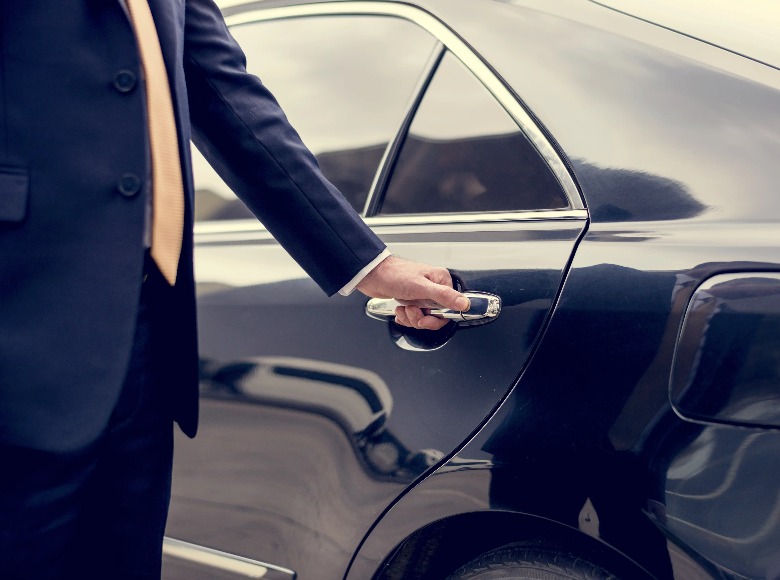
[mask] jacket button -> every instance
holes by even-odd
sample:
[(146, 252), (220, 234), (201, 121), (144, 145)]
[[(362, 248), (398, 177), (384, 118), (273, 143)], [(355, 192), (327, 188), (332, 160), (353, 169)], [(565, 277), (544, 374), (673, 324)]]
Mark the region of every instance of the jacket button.
[(137, 77), (135, 73), (130, 70), (124, 69), (116, 73), (113, 84), (117, 91), (121, 93), (127, 93), (133, 90), (137, 83)]
[(132, 197), (138, 194), (141, 189), (141, 181), (139, 177), (132, 173), (127, 173), (122, 175), (117, 184), (118, 189), (121, 194), (127, 197)]

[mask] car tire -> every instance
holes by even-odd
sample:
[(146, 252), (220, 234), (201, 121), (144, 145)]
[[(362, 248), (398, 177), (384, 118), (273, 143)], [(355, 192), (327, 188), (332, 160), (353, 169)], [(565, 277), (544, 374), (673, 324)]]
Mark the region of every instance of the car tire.
[(523, 546), (508, 546), (486, 553), (471, 561), (454, 572), (447, 580), (618, 580), (618, 578), (602, 568), (588, 561), (568, 553)]

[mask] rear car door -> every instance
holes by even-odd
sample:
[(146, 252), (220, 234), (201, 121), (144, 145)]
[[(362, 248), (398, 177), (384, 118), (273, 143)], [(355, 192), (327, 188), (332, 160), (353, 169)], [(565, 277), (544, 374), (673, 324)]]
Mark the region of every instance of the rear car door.
[(406, 4), (339, 2), (235, 12), (228, 23), (247, 54), (250, 71), (257, 73), (274, 93), (325, 172), (396, 255), (449, 268), (464, 288), (501, 297), (501, 312), (490, 323), (473, 326), (450, 325), (439, 332), (410, 331), (366, 315), (367, 299), (359, 293), (328, 299), (257, 222), (202, 161), (196, 160), (197, 207), (196, 250), (201, 359), (201, 424), (198, 439), (178, 443), (168, 537), (185, 541), (190, 553), (169, 551), (168, 572), (200, 566), (190, 554), (207, 553), (207, 548), (279, 566), (279, 577), (332, 578), (343, 576), (360, 541), (385, 510), (415, 480), (449, 456), (486, 420), (515, 382), (545, 324), (587, 217), (576, 188), (554, 148), (508, 89), (464, 42), (438, 21)]

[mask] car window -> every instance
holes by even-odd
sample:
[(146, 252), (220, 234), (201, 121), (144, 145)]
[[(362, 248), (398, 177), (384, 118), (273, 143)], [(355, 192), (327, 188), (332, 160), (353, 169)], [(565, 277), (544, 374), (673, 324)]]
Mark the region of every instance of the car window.
[(555, 176), (510, 116), (471, 72), (451, 53), (446, 52), (420, 104), (401, 150), (380, 209), (379, 215), (427, 213), (483, 212), (566, 208), (568, 202)]
[[(408, 21), (393, 17), (356, 15), (307, 17), (257, 22), (234, 27), (231, 31), (246, 53), (248, 70), (259, 77), (277, 98), (292, 124), (315, 155), (326, 177), (338, 187), (355, 209), (361, 211), (387, 144), (395, 135), (436, 42), (427, 32)], [(198, 153), (193, 151), (196, 188), (196, 219), (205, 220), (245, 218), (252, 216)]]

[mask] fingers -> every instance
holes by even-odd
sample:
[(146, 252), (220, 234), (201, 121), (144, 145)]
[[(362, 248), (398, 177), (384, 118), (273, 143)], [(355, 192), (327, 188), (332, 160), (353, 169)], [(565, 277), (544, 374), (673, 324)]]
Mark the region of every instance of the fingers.
[(438, 330), (444, 327), (448, 322), (446, 319), (439, 318), (434, 316), (427, 315), (420, 319), (418, 323), (418, 327), (422, 329), (433, 330)]
[(424, 276), (431, 284), (424, 284), (422, 291), (425, 298), (431, 299), (435, 301), (448, 309), (460, 311), (468, 310), (470, 306), (467, 298), (452, 287), (452, 278), (450, 273), (446, 268), (432, 267), (427, 267), (431, 269)]
[(448, 285), (438, 284), (433, 283), (428, 290), (431, 298), (443, 306), (449, 309), (459, 311), (466, 311), (471, 307), (468, 298)]
[(395, 321), (398, 325), (414, 328), (432, 330), (438, 330), (447, 324), (447, 320), (426, 314), (423, 310), (415, 306), (398, 306), (395, 311), (396, 316)]
[[(416, 324), (410, 320), (409, 313), (415, 308), (406, 306), (398, 306), (395, 310), (395, 316), (396, 314), (395, 322), (400, 325), (413, 328), (417, 328)], [(419, 318), (422, 318), (422, 313), (419, 308), (416, 308), (421, 313)]]

